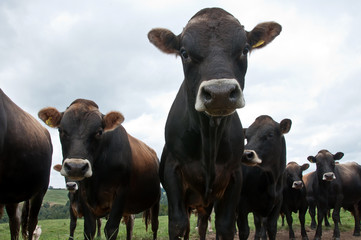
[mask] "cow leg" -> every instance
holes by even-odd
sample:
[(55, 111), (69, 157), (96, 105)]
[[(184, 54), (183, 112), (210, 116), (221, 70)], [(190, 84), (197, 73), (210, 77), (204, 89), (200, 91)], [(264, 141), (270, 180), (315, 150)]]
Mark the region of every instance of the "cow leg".
[(151, 221), (153, 236), (153, 240), (157, 239), (157, 233), (159, 226), (159, 222), (158, 218), (159, 212), (159, 208), (160, 204), (158, 200), (157, 203), (152, 206), (151, 211)]
[(107, 240), (115, 240), (117, 237), (119, 229), (120, 222), (123, 215), (124, 208), (125, 202), (124, 204), (125, 196), (125, 195), (123, 191), (117, 191), (117, 196), (114, 201), (112, 208), (110, 212), (109, 217), (104, 229), (105, 236)]
[(90, 239), (94, 239), (95, 234), (96, 230), (96, 217), (93, 215), (85, 204), (82, 203), (82, 206), (84, 218), (84, 239), (86, 240)]
[(358, 203), (355, 203), (353, 207), (354, 207), (354, 216), (355, 226), (353, 235), (356, 236), (360, 236), (360, 217)]
[(188, 210), (185, 205), (182, 193), (183, 193), (183, 187), (182, 180), (177, 171), (177, 167), (176, 164), (168, 163), (174, 161), (168, 155), (168, 159), (163, 159), (162, 155), (161, 165), (163, 161), (165, 161), (164, 172), (164, 181), (162, 182), (163, 186), (167, 193), (168, 201), (168, 216), (169, 220), (168, 225), (168, 232), (170, 240), (177, 240), (184, 237), (186, 235), (189, 224), (189, 219)]
[(100, 238), (101, 236), (101, 219), (99, 218), (96, 219), (97, 227), (97, 237)]
[(76, 228), (77, 222), (77, 217), (73, 211), (72, 207), (70, 206), (69, 210), (70, 214), (70, 231), (69, 240), (75, 239), (74, 238), (74, 233)]
[(19, 236), (20, 224), (20, 217), (18, 213), (18, 204), (16, 203), (14, 204), (7, 204), (6, 206), (6, 210), (9, 217), (9, 224), (11, 236), (11, 240), (17, 240)]
[(311, 223), (310, 227), (311, 229), (315, 229), (316, 227), (316, 222), (315, 218), (316, 214), (316, 207), (314, 203), (309, 203), (309, 212), (311, 219)]
[[(277, 229), (277, 223), (279, 216), (279, 215), (281, 208), (282, 203), (282, 199), (279, 199), (279, 201), (277, 205), (275, 206), (265, 222), (268, 225), (263, 225), (267, 227), (267, 230), (268, 236), (270, 240), (274, 240), (276, 239)], [(292, 227), (292, 223), (291, 221), (291, 225)], [(280, 194), (282, 194), (281, 192)]]
[(264, 236), (265, 234), (264, 227), (262, 230), (262, 218), (256, 214), (254, 212), (253, 214), (254, 218), (255, 232), (254, 240), (259, 240), (261, 239), (263, 234), (262, 232), (264, 232)]
[(45, 191), (42, 193), (40, 193), (35, 196), (31, 199), (29, 201), (29, 218), (27, 230), (28, 232), (28, 240), (32, 240), (32, 238), (33, 234), (38, 222), (38, 216), (41, 206), (44, 195), (46, 191), (46, 188)]
[(233, 175), (231, 180), (225, 192), (224, 193), (223, 198), (217, 201), (214, 207), (215, 213), (215, 217), (216, 239), (220, 239), (225, 240), (230, 239), (234, 240), (234, 232), (236, 215), (236, 211), (239, 200), (241, 189), (241, 171), (236, 171)]
[(338, 195), (337, 200), (332, 214), (332, 218), (334, 223), (334, 229), (333, 238), (337, 240), (340, 239), (339, 223), (340, 221), (340, 212), (342, 200), (342, 197)]
[(324, 223), (325, 227), (330, 227), (331, 226), (328, 219), (330, 216), (330, 211), (332, 210), (328, 210), (327, 213), (326, 215), (325, 213), (324, 219)]
[(324, 217), (327, 213), (327, 205), (326, 205), (323, 207), (322, 207), (318, 205), (317, 208), (317, 219), (318, 221), (316, 230), (314, 240), (320, 240), (322, 235), (322, 222)]
[(199, 222), (198, 227), (198, 231), (200, 238), (200, 240), (205, 240), (206, 238), (207, 228), (210, 217), (213, 207), (213, 205), (207, 207), (204, 212), (198, 212), (198, 218)]
[[(246, 210), (240, 209), (239, 213), (238, 211), (238, 215), (237, 222), (239, 239), (242, 240), (247, 240), (250, 232), (250, 229), (248, 223), (248, 213), (244, 211)], [(238, 206), (242, 206), (241, 204)]]
[(307, 205), (306, 205), (302, 207), (301, 207), (299, 211), (299, 219), (301, 227), (301, 232), (302, 240), (308, 240), (307, 231), (306, 233), (305, 224), (305, 217), (307, 210)]
[(133, 215), (128, 215), (130, 216), (123, 216), (126, 227), (126, 238), (127, 240), (131, 240), (132, 239), (132, 235), (134, 223), (134, 219)]
[(292, 214), (290, 210), (289, 210), (287, 206), (284, 210), (289, 230), (289, 238), (290, 240), (294, 240), (295, 239), (295, 235), (292, 227), (293, 221)]

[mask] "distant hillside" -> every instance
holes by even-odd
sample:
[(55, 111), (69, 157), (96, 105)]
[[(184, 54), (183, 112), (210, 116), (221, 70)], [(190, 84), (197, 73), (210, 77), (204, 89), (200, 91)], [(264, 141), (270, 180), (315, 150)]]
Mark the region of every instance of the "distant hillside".
[(50, 205), (57, 204), (64, 205), (66, 204), (68, 200), (68, 195), (67, 197), (68, 191), (65, 189), (48, 189), (48, 190), (43, 200), (43, 204), (44, 203), (48, 202)]

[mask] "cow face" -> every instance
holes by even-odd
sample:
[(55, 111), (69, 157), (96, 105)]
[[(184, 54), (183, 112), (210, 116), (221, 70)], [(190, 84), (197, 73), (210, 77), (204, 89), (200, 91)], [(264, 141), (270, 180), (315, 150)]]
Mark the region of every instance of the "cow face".
[(77, 99), (67, 109), (66, 111), (61, 113), (54, 108), (46, 108), (40, 111), (38, 115), (47, 125), (58, 129), (62, 148), (63, 158), (63, 162), (60, 173), (71, 181), (78, 181), (92, 176), (92, 164), (94, 164), (94, 159), (98, 152), (99, 147), (103, 138), (104, 133), (108, 131), (112, 131), (122, 123), (124, 119), (123, 115), (117, 112), (111, 112), (104, 116), (104, 115), (99, 112), (98, 107), (93, 101), (81, 99)]
[(302, 189), (304, 186), (302, 179), (302, 173), (309, 168), (309, 164), (304, 164), (301, 166), (299, 165), (295, 162), (292, 162), (288, 163), (285, 169), (286, 185), (289, 188), (298, 189)]
[(345, 155), (341, 152), (337, 152), (336, 154), (332, 154), (327, 150), (320, 150), (316, 156), (309, 156), (307, 159), (312, 163), (316, 163), (316, 169), (317, 175), (320, 180), (327, 181), (332, 181), (336, 179), (335, 170), (335, 166), (336, 162), (335, 161), (339, 160)]
[(281, 157), (280, 156), (282, 152), (283, 140), (283, 135), (289, 132), (292, 123), (290, 119), (285, 119), (278, 123), (274, 121), (271, 117), (263, 115), (256, 118), (255, 122), (251, 124), (249, 128), (245, 130), (245, 137), (247, 142), (245, 146), (245, 152), (248, 150), (252, 150), (256, 152), (258, 156), (262, 161), (261, 165), (267, 165), (272, 164), (270, 159)]
[(193, 16), (184, 29), (182, 33), (177, 36), (167, 29), (154, 29), (149, 32), (148, 37), (151, 43), (164, 52), (173, 54), (180, 55), (182, 59), (185, 81), (184, 83), (187, 90), (188, 100), (194, 107), (196, 111), (205, 113), (211, 116), (226, 116), (232, 114), (237, 108), (241, 108), (246, 104), (243, 97), (244, 79), (247, 68), (247, 53), (254, 49), (264, 47), (276, 37), (281, 31), (281, 26), (273, 22), (262, 23), (256, 26), (251, 32), (247, 32), (237, 19), (227, 12), (218, 8), (212, 8), (210, 9), (203, 9)]

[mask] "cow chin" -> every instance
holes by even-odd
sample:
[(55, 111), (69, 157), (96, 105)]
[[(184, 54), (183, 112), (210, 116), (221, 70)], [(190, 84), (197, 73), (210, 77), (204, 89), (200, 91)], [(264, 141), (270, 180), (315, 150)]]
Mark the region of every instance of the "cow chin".
[(218, 109), (220, 110), (214, 109), (216, 110), (208, 110), (204, 111), (206, 114), (212, 117), (223, 117), (231, 115), (235, 112), (235, 109)]
[(72, 181), (80, 181), (84, 179), (84, 178), (88, 178), (92, 176), (92, 172), (91, 165), (89, 161), (90, 160), (84, 159), (68, 158), (64, 160), (62, 168), (60, 172), (61, 174), (62, 175)]

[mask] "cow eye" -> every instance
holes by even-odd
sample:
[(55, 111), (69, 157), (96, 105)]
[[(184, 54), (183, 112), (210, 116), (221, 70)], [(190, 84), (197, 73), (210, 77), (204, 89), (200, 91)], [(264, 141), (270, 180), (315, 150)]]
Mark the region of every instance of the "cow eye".
[(67, 137), (68, 136), (67, 132), (63, 129), (62, 128), (58, 128), (59, 133), (60, 137)]
[(250, 48), (247, 44), (242, 51), (243, 56), (244, 55), (247, 55), (249, 52)]
[(98, 137), (100, 137), (103, 133), (103, 129), (101, 129), (97, 131), (95, 136)]
[(188, 53), (187, 52), (183, 47), (180, 51), (180, 55), (181, 55), (183, 59), (187, 60), (189, 57)]

